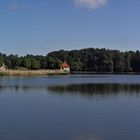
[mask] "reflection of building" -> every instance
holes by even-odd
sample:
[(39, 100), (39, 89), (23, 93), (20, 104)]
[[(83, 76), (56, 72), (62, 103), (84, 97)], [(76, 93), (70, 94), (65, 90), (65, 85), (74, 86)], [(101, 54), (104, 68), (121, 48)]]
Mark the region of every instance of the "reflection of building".
[(0, 67), (0, 71), (4, 71), (8, 69), (6, 65), (3, 63), (4, 64)]
[(70, 73), (70, 67), (65, 61), (61, 66), (61, 71)]

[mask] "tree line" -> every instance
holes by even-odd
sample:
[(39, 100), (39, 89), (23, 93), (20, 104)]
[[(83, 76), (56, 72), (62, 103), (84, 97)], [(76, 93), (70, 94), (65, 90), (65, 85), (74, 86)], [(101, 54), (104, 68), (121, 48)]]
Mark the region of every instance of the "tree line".
[(102, 49), (94, 48), (85, 48), (87, 49), (75, 50), (67, 51), (63, 50), (55, 51), (49, 53), (45, 56), (39, 55), (32, 55), (20, 56), (11, 54), (11, 55), (2, 54), (1, 52), (0, 57), (0, 65), (4, 64), (10, 69), (24, 68), (33, 70), (42, 69), (59, 69), (61, 64), (65, 61), (70, 65), (71, 69), (71, 71), (82, 71), (103, 72), (140, 72), (140, 51), (128, 51), (124, 52), (117, 50), (111, 50), (103, 48)]

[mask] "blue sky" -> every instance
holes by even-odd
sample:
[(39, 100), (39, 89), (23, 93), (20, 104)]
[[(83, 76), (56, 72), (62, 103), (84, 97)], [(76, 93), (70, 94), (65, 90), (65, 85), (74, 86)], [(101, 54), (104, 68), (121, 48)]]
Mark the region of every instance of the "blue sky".
[(140, 12), (140, 0), (1, 0), (0, 3), (0, 51), (7, 54), (13, 53), (14, 54), (24, 55), (29, 54), (40, 54), (44, 55), (51, 51), (62, 49), (68, 50), (75, 49), (88, 48), (86, 47), (104, 48), (124, 50), (140, 50), (140, 20), (139, 16)]

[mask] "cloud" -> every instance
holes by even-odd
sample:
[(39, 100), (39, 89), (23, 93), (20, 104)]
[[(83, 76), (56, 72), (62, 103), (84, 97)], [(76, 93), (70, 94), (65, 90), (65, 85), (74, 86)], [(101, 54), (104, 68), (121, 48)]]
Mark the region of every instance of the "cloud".
[(94, 9), (101, 7), (107, 4), (108, 0), (74, 0), (74, 1), (76, 5), (89, 8)]
[(12, 4), (9, 6), (9, 10), (13, 11), (17, 10), (17, 5), (16, 4)]
[(24, 9), (28, 8), (27, 7), (27, 6), (23, 4), (12, 4), (10, 5), (9, 6), (9, 10), (14, 11)]

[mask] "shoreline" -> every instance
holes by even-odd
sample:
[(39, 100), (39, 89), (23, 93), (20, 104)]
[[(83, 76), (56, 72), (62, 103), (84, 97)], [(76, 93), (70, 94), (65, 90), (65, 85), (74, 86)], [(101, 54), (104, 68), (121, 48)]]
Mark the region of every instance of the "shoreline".
[(3, 71), (0, 71), (0, 76), (48, 76), (63, 75), (67, 75), (71, 74), (75, 75), (73, 74), (81, 75), (79, 74), (86, 75), (86, 74), (93, 75), (105, 75), (103, 74), (110, 75), (140, 75), (140, 72), (91, 72), (85, 71), (81, 72), (77, 71), (71, 71), (70, 73), (59, 70), (7, 70)]
[(104, 74), (109, 75), (140, 75), (140, 72), (93, 72), (89, 71), (91, 72), (87, 71), (82, 71), (84, 72), (80, 71), (81, 72), (77, 71), (72, 71), (71, 74), (84, 74), (82, 75), (87, 74), (95, 75), (95, 74), (99, 75), (97, 74), (102, 75)]
[(58, 70), (7, 70), (3, 71), (0, 71), (0, 76), (46, 76), (61, 75), (69, 75), (69, 73), (67, 72), (62, 71)]

